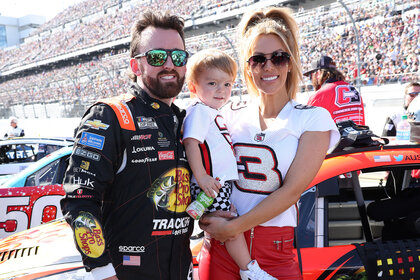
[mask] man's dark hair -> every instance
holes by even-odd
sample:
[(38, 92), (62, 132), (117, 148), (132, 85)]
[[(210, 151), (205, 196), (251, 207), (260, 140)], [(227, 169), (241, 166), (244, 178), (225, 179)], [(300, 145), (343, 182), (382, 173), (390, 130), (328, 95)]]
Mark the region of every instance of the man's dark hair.
[(420, 83), (418, 82), (412, 82), (408, 83), (405, 87), (405, 94), (408, 94), (408, 89), (411, 87), (416, 87), (420, 86)]
[[(152, 26), (156, 28), (168, 29), (172, 29), (177, 31), (182, 39), (184, 45), (185, 47), (184, 30), (184, 20), (178, 16), (172, 15), (168, 13), (163, 13), (147, 11), (142, 13), (140, 17), (133, 25), (131, 31), (130, 55), (130, 59), (131, 58), (138, 54), (140, 44), (142, 39), (141, 34), (147, 27)], [(137, 76), (129, 69), (128, 75), (132, 81), (137, 82)]]
[(340, 71), (336, 70), (333, 71), (328, 69), (320, 69), (321, 73), (321, 77), (322, 85), (326, 80), (331, 79), (333, 79), (339, 81), (346, 81), (345, 77)]

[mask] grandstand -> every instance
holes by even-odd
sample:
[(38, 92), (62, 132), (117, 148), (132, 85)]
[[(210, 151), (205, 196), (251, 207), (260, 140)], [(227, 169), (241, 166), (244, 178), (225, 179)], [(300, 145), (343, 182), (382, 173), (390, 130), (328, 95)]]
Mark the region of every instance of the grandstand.
[[(102, 1), (86, 0), (65, 10), (39, 28), (22, 44), (16, 48), (0, 50), (0, 118), (7, 118), (12, 115), (22, 118), (80, 117), (87, 107), (98, 98), (117, 95), (125, 91), (128, 81), (126, 73), (129, 57), (130, 26), (140, 12), (146, 8), (169, 10), (184, 17), (186, 21), (187, 50), (192, 53), (207, 47), (215, 47), (226, 51), (236, 58), (236, 26), (241, 16), (246, 10), (268, 5), (289, 6), (294, 10), (299, 25), (301, 37), (301, 57), (303, 70), (307, 70), (312, 59), (322, 53), (332, 55), (349, 80), (354, 82), (358, 78), (367, 86), (395, 83), (402, 83), (419, 78), (419, 18), (420, 0), (373, 0), (369, 1), (355, 0), (345, 1), (358, 27), (361, 56), (360, 73), (358, 71), (355, 34), (346, 11), (338, 2), (325, 0), (311, 1), (235, 0), (191, 0), (187, 6), (182, 0), (110, 0)], [(302, 91), (311, 90), (306, 79), (302, 85)], [(239, 77), (234, 91), (240, 92), (242, 84)]]

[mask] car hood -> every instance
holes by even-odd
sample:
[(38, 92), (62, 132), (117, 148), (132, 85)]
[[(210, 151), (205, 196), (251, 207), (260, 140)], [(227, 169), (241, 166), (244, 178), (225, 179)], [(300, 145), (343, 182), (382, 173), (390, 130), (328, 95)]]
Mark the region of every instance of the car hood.
[[(46, 276), (82, 268), (84, 270), (80, 254), (77, 250), (74, 243), (72, 230), (64, 219), (59, 219), (28, 230), (26, 230), (0, 240), (0, 279), (6, 279), (11, 278), (18, 279), (25, 276), (25, 279), (39, 279), (39, 277)], [(28, 275), (37, 276), (33, 278)]]

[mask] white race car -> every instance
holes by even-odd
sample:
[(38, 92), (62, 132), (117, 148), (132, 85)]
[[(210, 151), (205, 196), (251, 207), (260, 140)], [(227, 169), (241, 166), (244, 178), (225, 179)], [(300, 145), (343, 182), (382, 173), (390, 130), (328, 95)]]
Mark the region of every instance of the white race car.
[(70, 138), (32, 138), (20, 137), (4, 140), (0, 140), (0, 176), (15, 174), (21, 171), (33, 163), (39, 160), (45, 156), (63, 147), (73, 145), (73, 140)]

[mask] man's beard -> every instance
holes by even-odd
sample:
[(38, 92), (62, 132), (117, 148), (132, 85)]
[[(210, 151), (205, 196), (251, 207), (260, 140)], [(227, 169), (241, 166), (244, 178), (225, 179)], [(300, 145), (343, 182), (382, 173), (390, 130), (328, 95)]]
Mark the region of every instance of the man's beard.
[(185, 77), (184, 75), (181, 79), (176, 71), (168, 71), (164, 70), (158, 73), (157, 77), (162, 74), (173, 74), (176, 78), (176, 82), (171, 82), (161, 83), (158, 78), (154, 78), (149, 76), (142, 76), (142, 81), (146, 88), (155, 96), (159, 98), (166, 99), (175, 97), (179, 94), (182, 89), (184, 83)]

